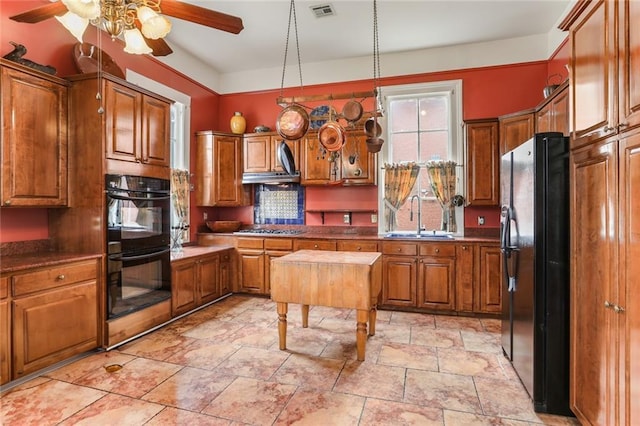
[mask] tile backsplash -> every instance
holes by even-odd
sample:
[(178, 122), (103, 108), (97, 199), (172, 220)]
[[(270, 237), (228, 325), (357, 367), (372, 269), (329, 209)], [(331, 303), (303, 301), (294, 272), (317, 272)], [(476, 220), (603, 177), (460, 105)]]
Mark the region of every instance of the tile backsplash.
[(254, 224), (304, 225), (304, 187), (298, 184), (285, 184), (277, 185), (255, 184), (255, 191), (254, 216)]

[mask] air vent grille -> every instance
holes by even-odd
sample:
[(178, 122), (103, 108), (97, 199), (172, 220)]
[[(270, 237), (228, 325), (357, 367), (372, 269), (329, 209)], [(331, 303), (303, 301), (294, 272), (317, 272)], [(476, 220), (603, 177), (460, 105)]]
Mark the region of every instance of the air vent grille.
[(316, 5), (310, 7), (314, 14), (317, 18), (335, 15), (335, 13), (332, 5), (328, 3), (326, 4)]

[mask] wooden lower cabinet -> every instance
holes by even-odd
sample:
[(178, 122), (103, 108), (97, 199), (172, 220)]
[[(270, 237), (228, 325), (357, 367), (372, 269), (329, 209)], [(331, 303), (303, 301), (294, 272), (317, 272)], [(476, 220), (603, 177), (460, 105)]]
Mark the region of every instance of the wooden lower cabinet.
[(368, 252), (377, 252), (379, 248), (378, 242), (376, 241), (345, 240), (338, 240), (336, 243), (336, 247), (338, 251)]
[(4, 384), (11, 380), (10, 360), (11, 354), (11, 325), (8, 292), (8, 286), (9, 278), (3, 276), (0, 280), (0, 385)]
[(476, 265), (476, 245), (472, 244), (460, 244), (456, 246), (456, 311), (459, 312), (473, 312), (476, 307), (475, 301), (476, 289), (476, 275), (475, 271)]
[(417, 288), (418, 294), (417, 307), (426, 309), (455, 311), (455, 245), (449, 244), (427, 243), (421, 243), (419, 247), (418, 270), (418, 277)]
[(384, 241), (380, 243), (383, 256), (383, 286), (381, 300), (381, 306), (462, 313), (499, 314), (501, 310), (501, 294), (500, 251), (497, 244), (421, 242), (417, 243), (402, 241)]
[(478, 250), (479, 258), (478, 264), (479, 268), (477, 278), (473, 281), (476, 285), (476, 301), (475, 312), (486, 313), (501, 313), (502, 309), (502, 292), (503, 288), (502, 283), (501, 253), (499, 246), (484, 246), (480, 245)]
[(98, 276), (100, 269), (99, 260), (95, 259), (33, 270), (12, 275), (8, 278), (12, 284), (11, 304), (11, 331), (12, 335), (11, 354), (11, 375), (14, 380), (99, 346), (98, 323)]
[(207, 254), (172, 261), (172, 317), (182, 314), (212, 301), (230, 292), (231, 262), (231, 249), (219, 253)]
[(240, 237), (236, 241), (236, 245), (238, 253), (238, 291), (243, 293), (262, 294), (266, 293), (265, 263), (264, 238)]
[(337, 248), (337, 243), (335, 240), (325, 239), (296, 239), (294, 243), (294, 251), (303, 250), (322, 250), (335, 251)]

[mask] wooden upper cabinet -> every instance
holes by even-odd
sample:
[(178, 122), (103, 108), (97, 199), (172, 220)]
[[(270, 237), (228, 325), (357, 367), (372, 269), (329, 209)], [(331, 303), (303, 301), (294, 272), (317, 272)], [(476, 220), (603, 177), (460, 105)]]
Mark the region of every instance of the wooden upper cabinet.
[(564, 82), (536, 112), (536, 133), (549, 132), (559, 132), (566, 136), (569, 136), (569, 97), (568, 82)]
[(49, 207), (66, 206), (68, 199), (68, 152), (67, 113), (68, 83), (61, 79), (2, 60), (1, 67), (2, 141), (2, 172), (1, 201), (3, 207), (13, 206), (20, 207)]
[(627, 1), (618, 3), (619, 11), (619, 22), (618, 27), (619, 31), (618, 42), (619, 50), (618, 55), (619, 107), (618, 128), (620, 132), (626, 132), (640, 126), (640, 24), (640, 1)]
[(106, 80), (104, 84), (104, 92), (106, 132), (106, 156), (111, 159), (170, 167), (170, 104), (143, 94), (135, 90), (111, 81)]
[(315, 130), (310, 132), (300, 143), (301, 171), (301, 185), (325, 185), (338, 184), (346, 186), (363, 185), (375, 185), (377, 181), (377, 155), (368, 151), (366, 144), (366, 137), (359, 131), (346, 131), (346, 141), (341, 150), (332, 153), (326, 150), (319, 141)]
[(499, 202), (499, 158), (499, 125), (497, 119), (488, 119), (484, 120), (470, 120), (465, 123), (466, 135), (465, 145), (467, 190), (467, 205), (473, 206), (482, 205), (498, 206)]
[(302, 141), (286, 141), (278, 135), (273, 133), (265, 133), (261, 134), (248, 134), (244, 136), (243, 145), (243, 172), (254, 173), (276, 171), (284, 171), (278, 155), (278, 149), (283, 140), (289, 148), (293, 156), (296, 171), (300, 171), (299, 147)]
[(570, 79), (572, 86), (572, 103), (573, 107), (572, 124), (573, 140), (578, 141), (576, 146), (613, 134), (616, 126), (614, 88), (615, 77), (614, 22), (615, 7), (613, 1), (605, 0), (598, 0), (590, 3), (587, 10), (581, 14), (579, 20), (573, 24), (570, 33), (571, 51), (570, 64)]
[[(91, 164), (101, 168), (100, 173), (123, 174), (169, 179), (170, 171), (170, 100), (108, 74), (103, 74), (99, 80), (96, 73), (70, 76), (66, 79), (71, 81), (69, 106), (70, 110), (69, 129), (75, 155), (80, 158), (80, 164)], [(97, 90), (101, 90), (102, 102), (96, 99)]]
[(377, 154), (368, 152), (366, 141), (366, 135), (356, 131), (347, 133), (347, 140), (341, 151), (343, 185), (375, 185), (377, 182)]
[(533, 110), (527, 110), (499, 117), (500, 155), (510, 151), (529, 139), (533, 137), (535, 130), (535, 115)]
[(222, 133), (215, 133), (211, 131), (196, 132), (196, 206), (241, 206), (250, 204), (250, 186), (243, 186), (241, 182), (242, 176), (242, 142), (240, 136)]

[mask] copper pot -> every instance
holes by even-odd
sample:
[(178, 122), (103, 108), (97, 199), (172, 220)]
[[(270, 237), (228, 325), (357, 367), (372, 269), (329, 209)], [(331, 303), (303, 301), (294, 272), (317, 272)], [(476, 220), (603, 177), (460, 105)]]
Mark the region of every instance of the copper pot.
[(281, 137), (286, 140), (298, 140), (305, 136), (309, 127), (309, 116), (304, 108), (296, 104), (292, 104), (283, 109), (278, 116), (276, 123), (276, 130)]
[(366, 142), (367, 150), (372, 153), (376, 153), (380, 151), (384, 142), (384, 140), (379, 137), (367, 137)]
[(334, 121), (328, 121), (318, 130), (318, 138), (323, 147), (328, 151), (332, 152), (340, 150), (344, 144), (346, 139), (344, 128), (338, 123)]
[(349, 100), (343, 107), (342, 111), (342, 115), (347, 121), (352, 123), (359, 121), (363, 114), (363, 108), (359, 101)]
[(382, 133), (382, 129), (380, 125), (377, 121), (377, 117), (371, 117), (365, 121), (364, 128), (365, 133), (368, 138), (378, 138)]

